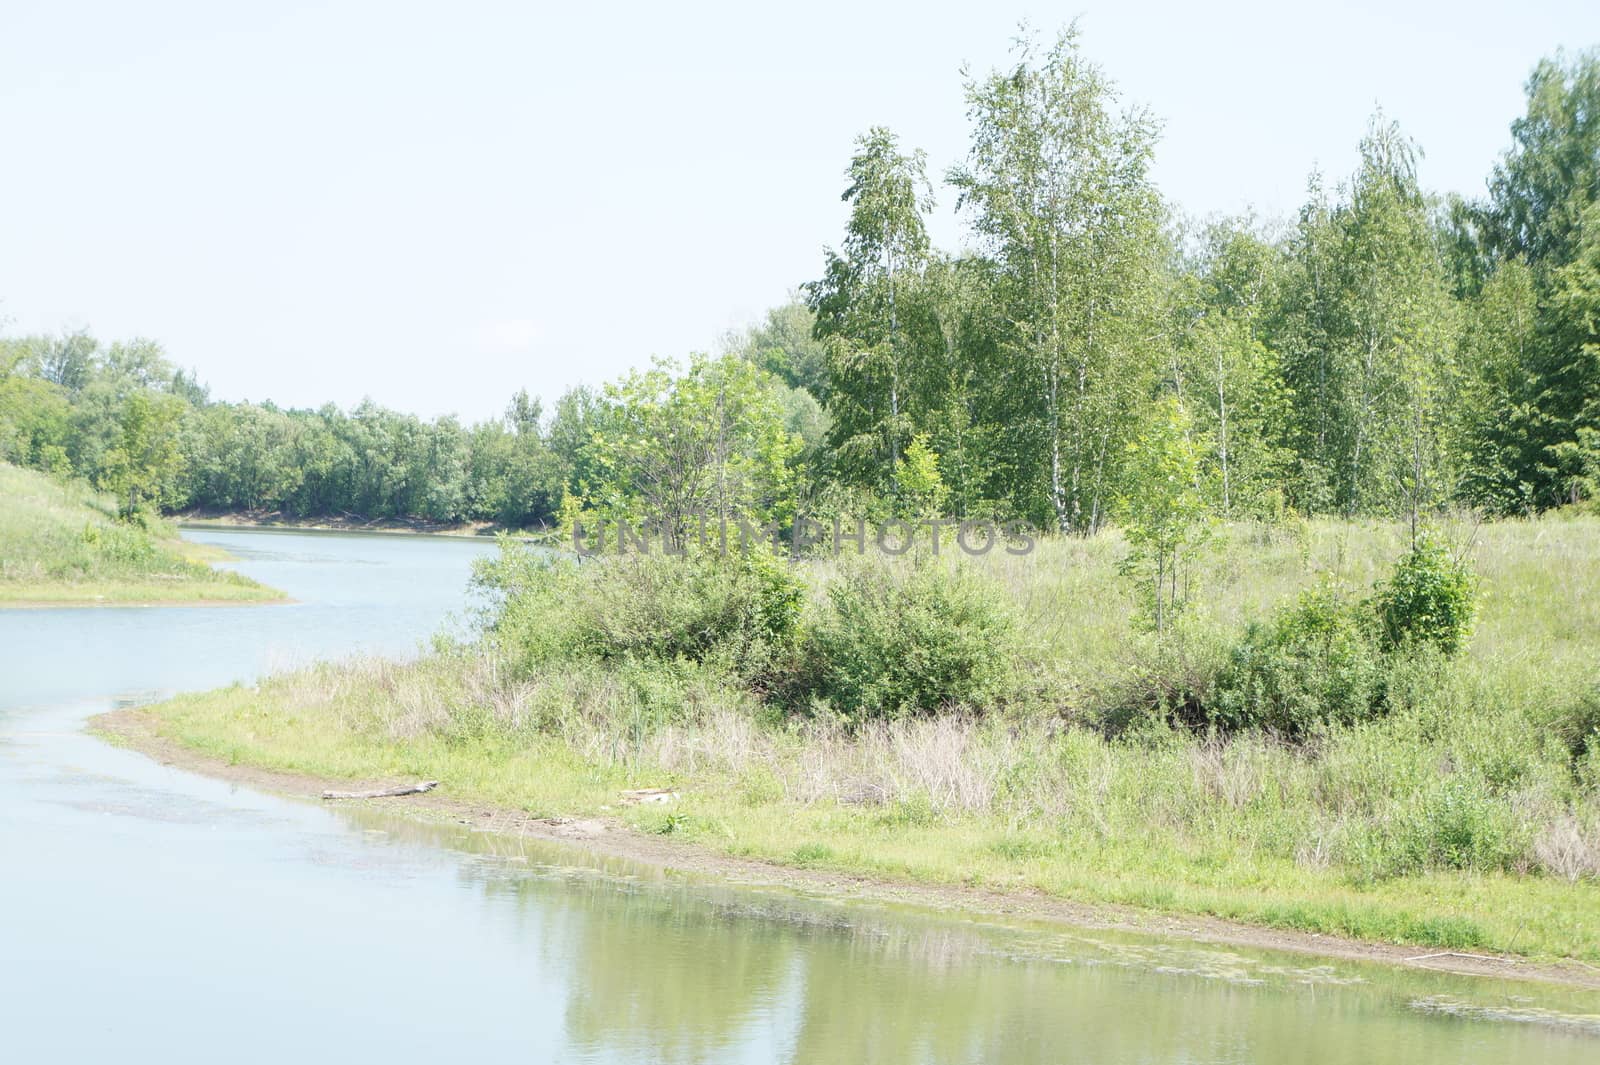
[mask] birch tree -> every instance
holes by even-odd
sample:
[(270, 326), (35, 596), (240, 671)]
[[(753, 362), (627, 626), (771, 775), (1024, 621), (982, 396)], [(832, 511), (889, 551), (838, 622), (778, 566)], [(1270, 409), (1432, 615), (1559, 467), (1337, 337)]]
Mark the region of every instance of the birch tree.
[(809, 304), (817, 316), (816, 334), (828, 342), (829, 401), (834, 419), (833, 440), (841, 470), (868, 485), (892, 486), (903, 447), (910, 434), (905, 408), (907, 340), (903, 317), (930, 255), (924, 217), (934, 204), (922, 151), (903, 152), (894, 133), (876, 126), (858, 139), (848, 170), (849, 184), (841, 198), (852, 206), (841, 250), (827, 250), (824, 277), (803, 287)]
[(1080, 54), (1075, 26), (1044, 48), (1027, 33), (1016, 44), (1014, 68), (967, 79), (968, 113), (974, 127), (969, 157), (949, 175), (978, 235), (1000, 268), (1010, 354), (1035, 382), (1036, 395), (1016, 421), (1033, 421), (1043, 439), (1044, 481), (1053, 522), (1059, 530), (1092, 531), (1102, 522), (1114, 464), (1128, 435), (1136, 403), (1145, 396), (1154, 365), (1151, 345), (1161, 263), (1161, 201), (1147, 175), (1157, 129), (1144, 111), (1117, 112), (1115, 91), (1099, 69)]
[(1335, 509), (1347, 513), (1420, 511), (1441, 501), (1451, 480), (1445, 416), (1455, 389), (1455, 317), (1446, 272), (1432, 226), (1429, 204), (1417, 185), (1417, 148), (1379, 114), (1361, 143), (1361, 166), (1331, 204), (1316, 189), (1301, 218), (1285, 343), (1287, 379), (1294, 393), (1298, 445), (1303, 460), (1301, 496), (1311, 509)]

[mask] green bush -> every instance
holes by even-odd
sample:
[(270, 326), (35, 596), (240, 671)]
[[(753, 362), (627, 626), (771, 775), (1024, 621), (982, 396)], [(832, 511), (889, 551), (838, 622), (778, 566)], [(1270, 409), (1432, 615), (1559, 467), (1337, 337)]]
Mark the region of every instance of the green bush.
[(90, 553), (99, 560), (127, 567), (148, 566), (156, 560), (159, 553), (153, 541), (142, 528), (127, 524), (92, 524), (85, 524), (82, 536), (83, 542)]
[(1497, 797), (1489, 783), (1474, 774), (1452, 773), (1399, 803), (1381, 823), (1356, 830), (1361, 834), (1348, 842), (1348, 860), (1361, 875), (1376, 879), (1418, 874), (1430, 870), (1512, 871), (1526, 865), (1529, 848), (1525, 826), (1512, 805)]
[(1443, 674), (1444, 660), (1461, 648), (1470, 633), (1476, 602), (1475, 579), (1466, 563), (1453, 557), (1441, 541), (1425, 536), (1398, 562), (1389, 578), (1378, 583), (1369, 602), (1356, 601), (1327, 585), (1305, 592), (1293, 607), (1281, 611), (1269, 624), (1252, 623), (1214, 682), (1206, 704), (1206, 720), (1227, 730), (1262, 726), (1289, 736), (1301, 736), (1320, 724), (1353, 724), (1386, 711), (1392, 682), (1403, 704), (1418, 686), (1433, 687)]
[(1354, 723), (1372, 716), (1383, 707), (1385, 663), (1373, 635), (1370, 614), (1363, 604), (1346, 597), (1329, 584), (1304, 592), (1296, 603), (1267, 624), (1252, 623), (1214, 683), (1209, 702), (1209, 720), (1225, 729), (1265, 727), (1289, 736), (1303, 735), (1319, 723)]
[(826, 701), (848, 720), (911, 715), (957, 704), (979, 706), (1002, 697), (1009, 677), (1008, 663), (1015, 630), (995, 588), (968, 572), (934, 567), (911, 568), (860, 566), (844, 573), (832, 586), (806, 638), (803, 694)]
[(609, 558), (581, 563), (508, 544), (498, 559), (479, 568), (475, 584), (494, 598), (487, 623), (494, 639), (515, 663), (527, 668), (554, 661), (686, 661), (724, 666), (746, 680), (758, 678), (794, 640), (806, 586), (787, 563), (761, 550), (723, 557), (711, 553), (690, 558), (658, 555)]
[(1379, 621), (1382, 645), (1386, 652), (1410, 643), (1434, 645), (1450, 655), (1458, 651), (1470, 635), (1476, 607), (1476, 581), (1466, 561), (1455, 558), (1440, 540), (1424, 535), (1397, 564), (1390, 578), (1376, 586), (1374, 604)]
[(1591, 685), (1570, 703), (1560, 709), (1549, 723), (1556, 738), (1567, 751), (1574, 762), (1582, 760), (1587, 753), (1600, 752), (1600, 685)]

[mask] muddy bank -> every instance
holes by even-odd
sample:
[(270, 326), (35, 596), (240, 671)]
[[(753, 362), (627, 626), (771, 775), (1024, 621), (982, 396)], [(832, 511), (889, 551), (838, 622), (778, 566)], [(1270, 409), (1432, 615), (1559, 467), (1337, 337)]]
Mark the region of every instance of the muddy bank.
[[(1212, 918), (1164, 914), (1113, 906), (1084, 904), (1034, 893), (1006, 893), (948, 885), (930, 885), (840, 874), (721, 855), (703, 847), (636, 832), (611, 819), (532, 818), (519, 810), (489, 807), (452, 798), (446, 780), (437, 791), (372, 801), (389, 810), (428, 820), (468, 824), (480, 830), (566, 843), (602, 856), (621, 858), (658, 867), (826, 894), (837, 898), (906, 904), (967, 913), (1056, 921), (1080, 927), (1174, 936), (1197, 941), (1506, 979), (1525, 979), (1600, 990), (1600, 969), (1581, 962), (1538, 962), (1520, 958), (1434, 950), (1267, 928)], [(326, 789), (381, 788), (412, 781), (379, 780), (355, 782), (234, 765), (193, 751), (159, 734), (157, 718), (139, 707), (108, 712), (91, 719), (91, 728), (102, 736), (172, 766), (289, 797), (319, 801)]]

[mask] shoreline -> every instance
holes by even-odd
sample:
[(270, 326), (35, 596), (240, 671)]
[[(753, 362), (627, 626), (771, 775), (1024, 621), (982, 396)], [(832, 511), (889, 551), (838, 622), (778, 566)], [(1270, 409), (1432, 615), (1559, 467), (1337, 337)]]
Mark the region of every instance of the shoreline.
[(503, 533), (524, 541), (537, 541), (537, 534), (526, 530), (509, 529), (490, 522), (445, 523), (403, 518), (367, 519), (359, 516), (302, 518), (289, 516), (277, 511), (245, 512), (222, 512), (192, 511), (172, 514), (166, 517), (180, 528), (205, 529), (251, 529), (293, 532), (356, 533), (421, 536), (473, 540), (490, 540)]
[(298, 601), (286, 595), (272, 598), (252, 599), (208, 599), (204, 598), (138, 599), (121, 600), (108, 598), (48, 600), (34, 599), (7, 600), (0, 597), (0, 610), (96, 609), (111, 608), (211, 608), (215, 607), (234, 608), (292, 605)]
[[(969, 915), (1043, 920), (1075, 927), (1181, 938), (1193, 941), (1462, 975), (1546, 983), (1600, 991), (1600, 968), (1577, 961), (1535, 961), (1519, 957), (1450, 951), (1272, 928), (1230, 920), (1075, 901), (1035, 892), (1011, 892), (824, 871), (720, 854), (706, 847), (638, 832), (611, 818), (533, 817), (522, 811), (452, 798), (447, 780), (440, 791), (363, 801), (421, 821), (450, 820), (479, 830), (567, 845), (599, 856), (624, 859), (657, 868), (819, 893), (838, 900), (907, 904)], [(143, 707), (107, 711), (89, 719), (89, 732), (169, 766), (286, 797), (318, 801), (329, 788), (380, 788), (412, 781), (381, 780), (355, 781), (254, 768), (201, 754), (159, 733), (159, 719)]]

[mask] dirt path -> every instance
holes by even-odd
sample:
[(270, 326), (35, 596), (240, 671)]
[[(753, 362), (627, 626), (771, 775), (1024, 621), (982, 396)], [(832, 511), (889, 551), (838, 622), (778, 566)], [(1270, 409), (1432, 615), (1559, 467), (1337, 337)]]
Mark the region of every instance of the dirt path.
[[(449, 797), (447, 780), (439, 791), (373, 801), (383, 808), (429, 820), (471, 824), (475, 829), (568, 843), (599, 855), (622, 858), (654, 866), (819, 892), (837, 897), (1060, 922), (1080, 927), (1174, 936), (1197, 941), (1496, 978), (1532, 980), (1600, 990), (1600, 969), (1580, 962), (1537, 962), (1519, 958), (1450, 952), (1266, 928), (1214, 918), (1163, 914), (1117, 906), (1077, 903), (1036, 893), (1002, 893), (976, 888), (908, 883), (793, 867), (722, 855), (697, 846), (636, 832), (614, 821), (530, 817), (517, 810), (493, 809)], [(141, 708), (130, 708), (97, 715), (89, 724), (99, 734), (166, 764), (261, 790), (304, 799), (319, 799), (328, 788), (381, 788), (411, 781), (382, 780), (351, 782), (235, 765), (192, 751), (159, 734), (155, 717)]]

